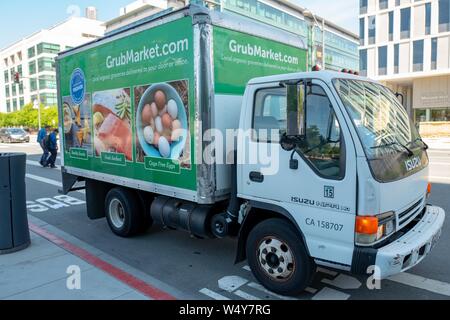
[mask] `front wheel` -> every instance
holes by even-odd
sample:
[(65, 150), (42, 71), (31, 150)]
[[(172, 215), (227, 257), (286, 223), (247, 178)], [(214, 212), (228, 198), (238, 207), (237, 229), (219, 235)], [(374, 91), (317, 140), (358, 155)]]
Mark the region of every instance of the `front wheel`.
[(299, 233), (291, 223), (282, 219), (269, 219), (260, 223), (251, 231), (247, 240), (247, 257), (252, 272), (258, 281), (269, 290), (282, 295), (291, 296), (297, 295), (303, 292), (306, 287), (310, 284), (314, 275), (315, 267), (314, 262), (308, 254), (302, 239)]

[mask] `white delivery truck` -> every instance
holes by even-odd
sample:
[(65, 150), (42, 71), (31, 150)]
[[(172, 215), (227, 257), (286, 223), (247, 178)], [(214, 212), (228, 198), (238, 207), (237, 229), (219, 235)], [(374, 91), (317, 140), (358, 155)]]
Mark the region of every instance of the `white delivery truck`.
[(86, 188), (87, 214), (92, 219), (106, 218), (113, 232), (124, 238), (145, 230), (153, 223), (176, 229), (186, 230), (196, 237), (238, 238), (236, 263), (247, 260), (256, 278), (268, 289), (283, 295), (299, 294), (310, 282), (318, 264), (363, 275), (369, 270), (377, 270), (381, 278), (407, 270), (421, 261), (430, 251), (438, 239), (444, 222), (444, 211), (427, 203), (429, 193), (427, 148), (404, 109), (391, 91), (378, 83), (348, 73), (306, 72), (306, 53), (304, 44), (295, 35), (245, 18), (208, 10), (194, 5), (128, 26), (92, 43), (62, 53), (57, 60), (59, 103), (62, 143), (63, 192)]

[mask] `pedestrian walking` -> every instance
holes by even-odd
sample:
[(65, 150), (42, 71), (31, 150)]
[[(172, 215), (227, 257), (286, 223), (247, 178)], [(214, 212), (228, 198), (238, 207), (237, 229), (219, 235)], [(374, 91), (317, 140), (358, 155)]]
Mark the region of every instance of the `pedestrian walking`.
[(46, 166), (46, 162), (49, 156), (49, 152), (46, 146), (46, 138), (49, 133), (50, 129), (50, 126), (46, 126), (45, 128), (41, 128), (38, 133), (37, 142), (38, 142), (42, 149), (43, 153), (39, 162), (41, 165), (41, 166), (45, 167)]
[(58, 168), (56, 167), (55, 163), (57, 156), (58, 149), (57, 142), (57, 136), (60, 130), (56, 129), (54, 131), (49, 134), (47, 141), (47, 146), (48, 150), (50, 153), (50, 155), (46, 163), (46, 167), (54, 168)]

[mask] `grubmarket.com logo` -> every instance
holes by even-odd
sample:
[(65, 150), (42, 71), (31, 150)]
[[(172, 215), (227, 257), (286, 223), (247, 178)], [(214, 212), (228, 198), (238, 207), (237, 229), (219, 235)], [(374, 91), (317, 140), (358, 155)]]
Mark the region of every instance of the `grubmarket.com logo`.
[(259, 45), (253, 45), (248, 43), (242, 44), (235, 40), (230, 40), (229, 45), (229, 50), (234, 53), (265, 59), (288, 64), (297, 65), (299, 64), (299, 58), (294, 56), (284, 54), (281, 52), (275, 51), (272, 49), (265, 49)]

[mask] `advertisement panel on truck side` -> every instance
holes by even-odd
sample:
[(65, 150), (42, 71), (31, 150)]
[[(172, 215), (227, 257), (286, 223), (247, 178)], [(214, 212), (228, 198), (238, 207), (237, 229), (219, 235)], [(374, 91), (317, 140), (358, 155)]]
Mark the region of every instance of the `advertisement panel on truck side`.
[[(197, 191), (197, 176), (195, 158), (196, 140), (194, 136), (196, 105), (195, 97), (194, 42), (192, 19), (187, 17), (115, 40), (64, 56), (59, 60), (60, 118), (63, 127), (64, 161), (65, 167), (78, 169), (193, 191)], [(306, 51), (292, 46), (220, 27), (214, 27), (213, 44), (214, 56), (215, 94), (242, 96), (248, 81), (255, 77), (284, 73), (305, 71), (306, 65)], [(217, 101), (216, 108), (226, 108), (228, 104)]]
[(194, 106), (193, 31), (191, 18), (188, 17), (140, 32), (63, 58), (59, 61), (60, 83), (60, 93), (63, 105), (60, 114), (64, 128), (63, 137), (65, 166), (88, 170), (136, 180), (146, 181), (196, 191), (196, 168), (193, 163), (194, 155)]

